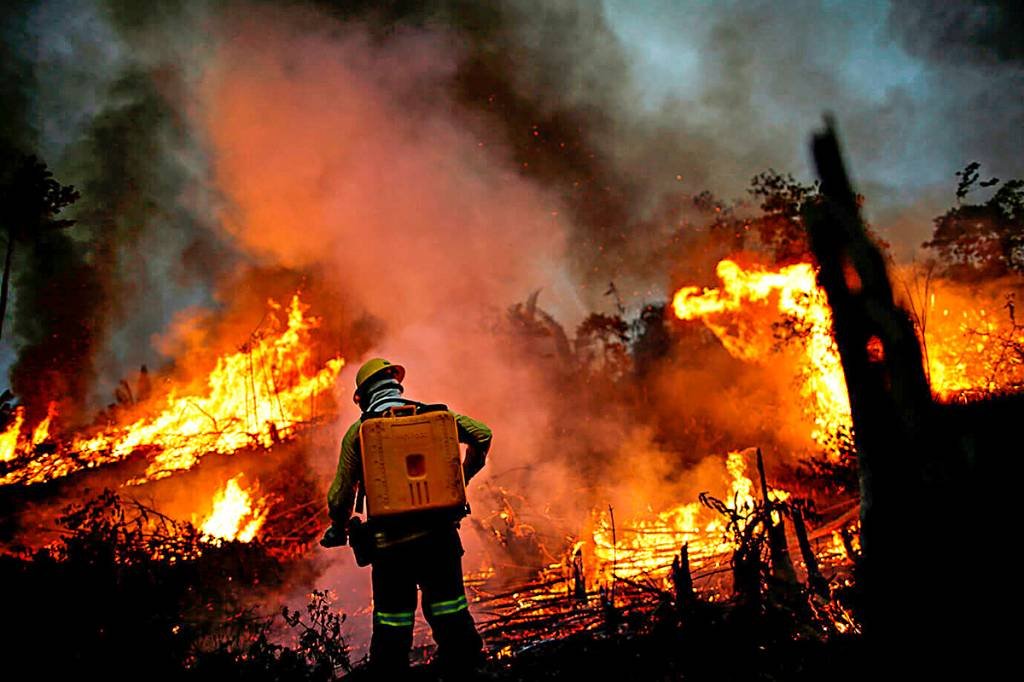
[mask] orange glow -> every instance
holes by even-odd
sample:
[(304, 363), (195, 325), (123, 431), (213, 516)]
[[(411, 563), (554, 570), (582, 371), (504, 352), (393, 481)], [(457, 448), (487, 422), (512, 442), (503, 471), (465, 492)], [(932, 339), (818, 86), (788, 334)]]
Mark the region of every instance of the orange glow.
[[(688, 542), (691, 564), (695, 566), (726, 556), (734, 548), (726, 533), (726, 524), (722, 517), (696, 501), (639, 519), (632, 520), (618, 526), (613, 533), (610, 517), (605, 511), (598, 515), (593, 534), (594, 554), (599, 566), (599, 574), (611, 577), (613, 564), (615, 576), (630, 579), (642, 576), (668, 578), (668, 571), (674, 556)], [(754, 506), (755, 483), (746, 473), (755, 455), (755, 449), (749, 449), (731, 452), (726, 456), (722, 490), (712, 492), (731, 507), (741, 511)], [(770, 499), (781, 501), (789, 498), (789, 493), (772, 488), (769, 492)]]
[(320, 319), (306, 315), (307, 308), (295, 295), (287, 309), (269, 300), (270, 331), (254, 334), (239, 351), (221, 356), (205, 381), (205, 391), (183, 396), (172, 389), (162, 404), (158, 403), (153, 413), (127, 426), (115, 426), (89, 438), (75, 438), (70, 448), (33, 458), (0, 479), (0, 484), (40, 482), (57, 478), (81, 469), (122, 460), (142, 448), (154, 452), (144, 475), (130, 484), (158, 479), (192, 467), (208, 453), (228, 454), (247, 447), (269, 447), (294, 435), (300, 426), (312, 419), (310, 398), (330, 390), (345, 361), (335, 357), (319, 367), (314, 363), (310, 334), (319, 325)]
[(244, 475), (240, 474), (229, 480), (215, 495), (213, 502), (213, 510), (200, 526), (201, 533), (210, 538), (230, 541), (249, 542), (254, 539), (266, 520), (270, 505), (267, 497), (256, 497), (258, 488), (255, 484), (250, 490), (243, 488), (239, 482)]
[(0, 436), (0, 461), (11, 461), (18, 455), (18, 442), (21, 430), (24, 420), (24, 408), (20, 406), (15, 409), (13, 420), (7, 428)]
[[(717, 337), (732, 356), (745, 361), (763, 362), (779, 350), (779, 338), (772, 332), (779, 323), (796, 333), (786, 340), (786, 346), (797, 352), (797, 370), (804, 410), (813, 420), (811, 438), (829, 454), (837, 453), (835, 436), (852, 425), (844, 374), (832, 333), (831, 313), (824, 291), (817, 285), (813, 266), (806, 262), (773, 270), (757, 267), (745, 269), (731, 260), (722, 260), (715, 271), (724, 284), (720, 289), (680, 288), (671, 302), (677, 318), (688, 320), (700, 319)], [(1024, 327), (1015, 321), (1013, 303), (1006, 290), (994, 285), (988, 290), (976, 290), (944, 280), (931, 281), (926, 302), (915, 304), (915, 321), (923, 344), (932, 392), (939, 401), (1024, 388)], [(876, 337), (867, 348), (876, 362), (884, 359), (884, 348)]]
[(38, 445), (43, 442), (48, 438), (50, 425), (52, 420), (57, 414), (56, 406), (56, 402), (52, 402), (48, 405), (47, 415), (36, 427), (33, 432), (31, 442), (33, 446)]
[(773, 333), (773, 323), (788, 322), (794, 333), (792, 340), (801, 355), (798, 367), (801, 397), (814, 424), (810, 437), (828, 452), (836, 451), (835, 434), (852, 424), (845, 380), (837, 348), (833, 340), (831, 311), (824, 291), (817, 286), (813, 265), (805, 263), (788, 266), (776, 271), (755, 267), (746, 270), (732, 260), (723, 260), (717, 266), (716, 273), (723, 283), (722, 289), (702, 289), (693, 286), (680, 288), (673, 297), (672, 306), (677, 317), (686, 320), (700, 319), (719, 339), (731, 355), (746, 361), (764, 361), (775, 351), (779, 341)]
[(1007, 291), (999, 288), (970, 290), (944, 282), (932, 284), (932, 290), (919, 321), (924, 330), (925, 351), (933, 393), (941, 400), (952, 400), (962, 396), (969, 397), (1024, 387), (1024, 327), (1017, 324), (1011, 298), (1007, 299)]

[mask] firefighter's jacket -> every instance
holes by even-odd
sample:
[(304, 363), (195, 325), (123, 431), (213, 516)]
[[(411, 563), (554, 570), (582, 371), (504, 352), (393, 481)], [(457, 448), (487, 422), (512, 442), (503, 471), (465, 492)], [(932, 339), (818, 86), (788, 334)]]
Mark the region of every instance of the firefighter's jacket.
[[(344, 528), (352, 515), (354, 507), (358, 486), (362, 485), (362, 456), (359, 441), (359, 432), (361, 424), (368, 417), (365, 415), (349, 427), (342, 441), (340, 456), (336, 474), (328, 492), (328, 511), (333, 524)], [(469, 446), (463, 466), (464, 479), (466, 483), (483, 468), (491, 443), (492, 433), (488, 426), (466, 416), (452, 412), (456, 421), (459, 441)], [(428, 512), (423, 512), (425, 518), (430, 519)], [(401, 535), (400, 531), (392, 535)]]

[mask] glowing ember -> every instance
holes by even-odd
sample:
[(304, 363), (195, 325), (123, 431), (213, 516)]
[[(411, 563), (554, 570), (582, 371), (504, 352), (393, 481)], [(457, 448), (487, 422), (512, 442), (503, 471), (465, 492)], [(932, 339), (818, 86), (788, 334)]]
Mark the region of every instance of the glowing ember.
[(257, 498), (255, 484), (251, 492), (243, 488), (239, 482), (243, 475), (239, 474), (230, 480), (214, 495), (213, 510), (200, 527), (201, 532), (208, 537), (222, 540), (246, 542), (252, 541), (266, 520), (269, 510), (268, 498)]
[(24, 408), (20, 406), (15, 409), (14, 416), (12, 421), (4, 432), (0, 434), (0, 461), (12, 461), (17, 455), (18, 451), (17, 446), (20, 433), (24, 420)]
[(924, 347), (933, 393), (941, 400), (951, 400), (958, 397), (1021, 389), (1024, 385), (1024, 327), (1017, 322), (1012, 297), (1008, 297), (1008, 292), (995, 287), (990, 290), (969, 290), (941, 281), (932, 284), (932, 290), (924, 306), (917, 304), (919, 327), (923, 328)]
[[(93, 467), (123, 459), (142, 447), (156, 452), (142, 478), (131, 483), (157, 479), (194, 466), (202, 456), (211, 453), (231, 453), (244, 447), (269, 447), (293, 435), (298, 427), (312, 419), (311, 398), (330, 390), (345, 361), (339, 357), (328, 360), (321, 368), (314, 364), (310, 334), (319, 324), (319, 318), (306, 316), (307, 307), (295, 295), (287, 309), (269, 300), (271, 330), (257, 334), (239, 351), (221, 356), (207, 379), (204, 393), (181, 396), (172, 390), (154, 416), (145, 417), (128, 426), (111, 428), (91, 438), (75, 439), (70, 449), (61, 449), (55, 453), (36, 456), (0, 479), (0, 484), (40, 482), (63, 476), (86, 467)], [(20, 424), (10, 427), (16, 437)], [(283, 323), (279, 318), (282, 311), (288, 315)]]
[(792, 340), (801, 350), (799, 364), (800, 392), (814, 421), (811, 437), (828, 452), (836, 452), (835, 436), (851, 425), (850, 405), (839, 354), (833, 338), (831, 312), (824, 291), (817, 286), (814, 269), (808, 262), (789, 266), (776, 271), (754, 268), (745, 270), (733, 261), (723, 260), (717, 266), (716, 273), (723, 283), (722, 289), (700, 289), (696, 287), (683, 287), (675, 293), (672, 304), (676, 316), (683, 320), (701, 319), (734, 357), (748, 361), (763, 360), (776, 350), (778, 339), (774, 336), (772, 320), (764, 320), (763, 309), (774, 304), (773, 317), (782, 319), (792, 331)]

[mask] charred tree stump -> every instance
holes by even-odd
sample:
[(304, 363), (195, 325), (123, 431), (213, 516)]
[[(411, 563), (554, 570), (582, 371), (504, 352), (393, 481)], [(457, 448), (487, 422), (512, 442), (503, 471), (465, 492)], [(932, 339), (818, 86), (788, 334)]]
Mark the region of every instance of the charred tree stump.
[(842, 541), (843, 547), (847, 557), (852, 562), (857, 563), (860, 559), (860, 554), (855, 548), (853, 542), (853, 532), (851, 526), (844, 526), (840, 531), (840, 537)]
[(694, 603), (696, 599), (688, 554), (688, 543), (683, 543), (679, 555), (674, 557), (671, 569), (671, 577), (675, 590), (675, 603), (678, 614), (682, 617), (692, 611)]
[(739, 604), (753, 608), (759, 608), (762, 600), (761, 587), (761, 578), (764, 567), (760, 554), (760, 545), (755, 549), (739, 547), (734, 553), (732, 563), (733, 572), (734, 594)]
[[(756, 452), (756, 459), (763, 499), (768, 515), (766, 521), (772, 576), (785, 585), (797, 585), (798, 583), (794, 566), (789, 552), (784, 523), (781, 514), (773, 513), (774, 504), (769, 498), (762, 452), (759, 447)], [(777, 521), (772, 517), (779, 516)]]
[[(990, 641), (997, 631), (990, 614), (962, 586), (975, 584), (974, 575), (965, 577), (959, 562), (936, 561), (933, 554), (919, 549), (944, 547), (950, 538), (969, 538), (983, 522), (978, 512), (948, 514), (943, 510), (966, 493), (976, 495), (956, 508), (973, 510), (979, 499), (970, 484), (976, 453), (969, 452), (964, 437), (937, 418), (917, 333), (909, 314), (895, 302), (883, 254), (867, 235), (830, 119), (824, 130), (813, 137), (812, 152), (824, 200), (809, 207), (805, 217), (813, 252), (819, 264), (818, 279), (832, 307), (834, 332), (848, 388), (858, 460), (861, 496), (861, 559), (858, 569), (858, 587), (862, 595), (864, 632), (876, 673), (949, 676), (957, 667), (971, 668), (976, 676), (978, 665), (990, 657), (977, 655), (978, 646), (994, 649)], [(882, 662), (896, 662), (902, 670)]]
[(581, 547), (577, 548), (574, 554), (572, 562), (573, 580), (573, 594), (576, 601), (585, 604), (588, 600), (584, 567)]
[(760, 611), (762, 604), (761, 582), (766, 569), (762, 556), (767, 533), (766, 528), (769, 522), (770, 511), (762, 504), (732, 506), (704, 492), (699, 495), (700, 503), (726, 517), (735, 546), (730, 562), (732, 569), (734, 598), (738, 609), (748, 613)]
[(612, 561), (611, 576), (608, 593), (608, 602), (614, 611), (615, 597), (617, 558), (617, 541), (616, 526), (613, 507), (609, 504), (608, 508), (610, 520), (612, 537)]
[(599, 589), (599, 593), (605, 628), (611, 631), (615, 629), (621, 621), (621, 615), (614, 602), (614, 593), (612, 589), (607, 586), (602, 584)]
[(777, 580), (786, 585), (797, 585), (798, 581), (793, 563), (789, 552), (784, 520), (780, 515), (776, 523), (769, 515), (767, 531), (770, 554), (772, 576)]
[(811, 592), (823, 597), (829, 597), (828, 582), (821, 573), (816, 557), (810, 544), (805, 523), (803, 517), (802, 511), (799, 505), (793, 505), (791, 511), (794, 527), (802, 557), (807, 573), (808, 587)]

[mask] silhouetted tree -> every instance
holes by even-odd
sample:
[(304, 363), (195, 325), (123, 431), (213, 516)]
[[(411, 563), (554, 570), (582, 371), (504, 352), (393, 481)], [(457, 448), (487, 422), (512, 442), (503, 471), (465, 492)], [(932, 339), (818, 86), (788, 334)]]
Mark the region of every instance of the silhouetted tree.
[(709, 192), (703, 192), (693, 197), (693, 207), (710, 219), (704, 228), (711, 246), (730, 254), (750, 248), (768, 255), (773, 263), (786, 264), (812, 260), (803, 219), (803, 211), (821, 198), (818, 185), (801, 183), (788, 174), (770, 169), (752, 177), (747, 193), (756, 201), (760, 213), (753, 216), (745, 202), (725, 203)]
[(970, 281), (1000, 277), (1011, 273), (1024, 274), (1024, 180), (1017, 179), (1003, 183), (988, 200), (981, 203), (965, 203), (967, 196), (978, 187), (985, 188), (999, 186), (999, 178), (980, 180), (980, 163), (972, 162), (956, 174), (959, 179), (956, 194), (958, 204), (934, 220), (935, 229), (931, 240), (924, 243), (925, 247), (935, 250), (949, 277)]
[(811, 203), (820, 200), (819, 184), (802, 184), (788, 174), (784, 175), (770, 169), (753, 177), (748, 192), (759, 201), (763, 215), (751, 222), (763, 247), (769, 250), (777, 263), (789, 263), (812, 260), (802, 214)]
[(666, 320), (666, 312), (667, 304), (663, 303), (646, 304), (641, 311), (638, 318), (632, 322), (631, 345), (637, 378), (644, 379), (653, 368), (668, 356), (672, 348), (672, 340)]
[(3, 323), (6, 312), (13, 255), (16, 242), (33, 239), (43, 231), (67, 228), (75, 223), (70, 220), (57, 220), (56, 216), (80, 197), (74, 186), (65, 186), (56, 181), (45, 163), (33, 156), (22, 156), (6, 167), (0, 182), (0, 225), (6, 236), (6, 252), (2, 283), (0, 287), (0, 337), (2, 337)]
[(600, 313), (591, 313), (577, 328), (575, 337), (576, 355), (582, 366), (592, 371), (600, 371), (612, 379), (619, 379), (624, 375), (629, 365), (628, 343), (630, 339), (629, 326), (620, 315), (607, 315)]

